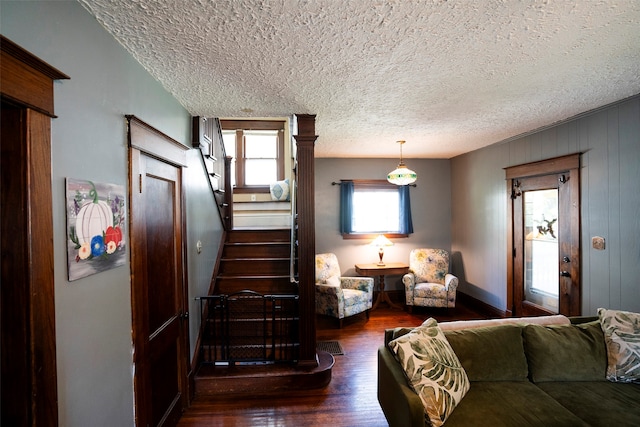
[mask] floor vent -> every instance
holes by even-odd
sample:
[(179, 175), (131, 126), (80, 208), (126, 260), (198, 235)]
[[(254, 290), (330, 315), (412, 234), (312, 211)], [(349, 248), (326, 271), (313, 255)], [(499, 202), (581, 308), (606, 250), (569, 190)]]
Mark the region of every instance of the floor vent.
[(345, 355), (340, 344), (338, 341), (318, 341), (316, 348), (317, 350), (322, 351), (329, 353), (333, 355)]

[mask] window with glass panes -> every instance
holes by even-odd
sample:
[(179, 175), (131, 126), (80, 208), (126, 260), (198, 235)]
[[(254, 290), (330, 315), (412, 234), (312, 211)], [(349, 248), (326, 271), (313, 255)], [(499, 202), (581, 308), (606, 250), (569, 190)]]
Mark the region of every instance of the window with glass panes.
[(247, 191), (256, 192), (268, 192), (270, 183), (284, 179), (284, 121), (227, 120), (221, 120), (222, 133), (226, 154), (234, 159), (232, 163), (232, 184), (237, 192)]

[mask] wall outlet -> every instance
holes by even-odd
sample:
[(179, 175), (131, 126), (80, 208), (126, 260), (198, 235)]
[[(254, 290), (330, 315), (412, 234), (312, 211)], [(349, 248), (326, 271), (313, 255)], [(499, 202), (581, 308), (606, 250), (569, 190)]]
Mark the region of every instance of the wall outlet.
[(250, 197), (251, 201), (255, 201), (257, 200), (257, 196), (254, 194), (253, 193)]
[(592, 247), (597, 250), (604, 250), (605, 248), (605, 237), (595, 236), (593, 237), (592, 238)]

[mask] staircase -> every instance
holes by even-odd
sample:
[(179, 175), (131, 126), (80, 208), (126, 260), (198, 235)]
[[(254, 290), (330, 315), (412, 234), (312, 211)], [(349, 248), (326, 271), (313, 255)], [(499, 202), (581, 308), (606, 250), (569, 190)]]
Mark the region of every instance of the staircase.
[[(323, 387), (329, 383), (334, 359), (329, 353), (318, 352), (318, 367), (301, 369), (297, 364), (297, 350), (300, 337), (297, 299), (293, 302), (285, 297), (298, 296), (298, 284), (290, 280), (290, 229), (237, 229), (228, 231), (222, 252), (217, 275), (214, 279), (214, 296), (208, 298), (201, 345), (200, 366), (194, 379), (196, 396), (219, 397), (230, 395), (283, 393), (287, 391)], [(262, 314), (255, 314), (262, 306), (266, 307), (266, 320), (262, 322)], [(224, 320), (213, 311), (229, 314)], [(259, 295), (271, 296), (262, 303)], [(266, 357), (260, 362), (260, 350)], [(218, 337), (224, 335), (223, 344)]]
[(227, 232), (227, 238), (224, 244), (217, 277), (215, 278), (214, 289), (214, 294), (231, 294), (245, 290), (250, 290), (263, 294), (298, 294), (298, 286), (290, 281), (290, 229), (235, 229)]

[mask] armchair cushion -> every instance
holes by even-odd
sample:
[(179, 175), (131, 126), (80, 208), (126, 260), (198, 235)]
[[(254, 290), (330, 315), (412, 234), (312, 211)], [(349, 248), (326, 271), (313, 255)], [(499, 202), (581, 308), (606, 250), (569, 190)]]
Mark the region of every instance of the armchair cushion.
[(332, 253), (328, 253), (324, 254), (316, 254), (316, 283), (326, 283), (327, 279), (331, 277), (340, 277), (341, 273), (338, 261), (336, 256)]
[(446, 300), (447, 294), (446, 290), (444, 285), (436, 283), (418, 283), (414, 288), (414, 298), (437, 298)]
[(323, 283), (327, 283), (325, 284), (336, 287), (340, 287), (341, 283), (340, 277), (334, 276), (330, 276), (332, 277), (327, 278), (325, 282)]
[(449, 265), (449, 255), (447, 251), (440, 249), (414, 249), (410, 255), (410, 270), (414, 273), (416, 283), (435, 283), (444, 284), (446, 274), (447, 276)]

